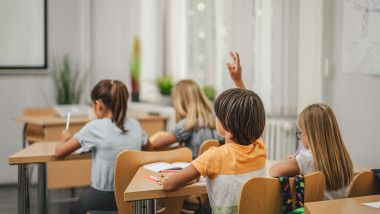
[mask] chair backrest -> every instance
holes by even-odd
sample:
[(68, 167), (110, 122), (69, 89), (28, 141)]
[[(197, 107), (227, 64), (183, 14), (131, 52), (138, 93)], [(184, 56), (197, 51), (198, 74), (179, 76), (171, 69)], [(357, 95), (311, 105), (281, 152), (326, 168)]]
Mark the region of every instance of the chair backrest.
[[(52, 108), (25, 108), (23, 112), (23, 117), (30, 116), (51, 116), (56, 115), (56, 111)], [(25, 137), (27, 138), (28, 144), (31, 144), (35, 142), (28, 137), (36, 137), (43, 138), (44, 134), (44, 131), (42, 127), (40, 126), (30, 125), (30, 124), (26, 127), (25, 132)]]
[(201, 145), (199, 149), (198, 156), (202, 154), (202, 153), (206, 151), (211, 147), (216, 146), (214, 147), (219, 147), (220, 145), (220, 144), (219, 140), (214, 139), (211, 139), (204, 141)]
[[(280, 184), (279, 179), (275, 178), (253, 177), (246, 182), (243, 186), (241, 191), (240, 196), (238, 211), (240, 214), (253, 212), (253, 209), (257, 213), (267, 213), (265, 214), (283, 213), (282, 208), (282, 200)], [(305, 184), (304, 191), (304, 202), (322, 201), (323, 197), (325, 185), (325, 175), (321, 172), (315, 172), (304, 177)], [(289, 181), (292, 195), (293, 209), (295, 204), (295, 185), (294, 178), (290, 178)]]
[(27, 107), (29, 108), (25, 108), (23, 112), (23, 116), (51, 116), (57, 114), (56, 111), (52, 108), (31, 108)]
[(370, 171), (364, 171), (357, 174), (352, 181), (349, 190), (348, 197), (358, 197), (362, 196), (375, 195), (376, 193), (375, 181), (374, 177), (374, 173)]
[(133, 213), (133, 202), (124, 202), (124, 192), (137, 171), (140, 167), (146, 164), (157, 162), (161, 161), (170, 163), (177, 162), (190, 162), (192, 159), (192, 153), (190, 149), (186, 148), (181, 148), (173, 150), (165, 151), (157, 151), (153, 152), (141, 151), (124, 151), (119, 154), (116, 160), (115, 167), (114, 182), (114, 186), (115, 196), (119, 213)]

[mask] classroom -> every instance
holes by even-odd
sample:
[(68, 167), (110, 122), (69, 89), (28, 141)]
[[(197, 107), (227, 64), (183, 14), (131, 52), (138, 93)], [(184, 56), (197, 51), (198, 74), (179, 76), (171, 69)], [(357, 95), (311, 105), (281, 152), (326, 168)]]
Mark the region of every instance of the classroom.
[[(75, 213), (72, 208), (82, 196), (93, 190), (109, 193), (119, 211), (106, 213), (144, 213), (147, 206), (153, 214), (163, 206), (168, 208), (162, 213), (212, 213), (199, 210), (207, 204), (217, 213), (243, 213), (248, 209), (256, 213), (271, 213), (251, 206), (254, 200), (243, 194), (242, 184), (249, 178), (262, 175), (279, 186), (277, 177), (304, 174), (307, 182), (306, 172), (297, 157), (307, 153), (313, 162), (314, 171), (339, 170), (340, 176), (350, 174), (338, 188), (347, 188), (344, 198), (337, 200), (334, 194), (326, 197), (326, 190), (337, 190), (331, 179), (322, 173), (324, 189), (311, 191), (318, 199), (305, 196), (305, 213), (319, 213), (312, 209), (323, 207), (325, 202), (336, 203), (335, 207), (368, 214), (375, 211), (361, 203), (380, 202), (380, 197), (373, 194), (353, 194), (349, 188), (356, 176), (372, 169), (380, 169), (379, 143), (380, 107), (380, 1), (362, 0), (141, 0), (64, 0), (0, 0), (0, 95), (1, 99), (0, 126), (2, 141), (0, 145), (0, 213)], [(231, 141), (242, 146), (252, 146), (260, 150), (250, 170), (211, 178), (205, 163), (212, 165), (211, 158), (205, 159), (229, 145)], [(134, 143), (120, 149), (112, 148), (112, 162), (94, 162), (95, 157), (104, 157), (110, 155), (85, 144), (92, 123), (109, 118), (114, 127)], [(158, 161), (169, 162), (191, 162), (186, 175), (190, 183), (201, 175), (201, 184), (188, 185), (177, 190), (182, 184), (177, 178), (184, 174), (174, 174), (166, 183), (155, 186), (155, 197), (149, 199), (139, 188), (155, 184), (142, 176), (165, 176), (159, 173), (146, 170), (142, 165)], [(230, 205), (235, 211), (225, 211), (227, 204), (206, 194), (226, 176), (237, 176), (248, 173)], [(313, 108), (329, 114), (335, 136), (319, 137), (327, 133), (315, 127), (325, 122), (315, 118), (308, 120)], [(108, 104), (101, 93), (102, 87), (115, 89)], [(239, 113), (230, 112), (227, 98), (231, 99), (237, 94), (235, 102)], [(243, 96), (256, 100), (252, 105), (253, 113), (243, 116), (251, 104), (244, 101)], [(374, 185), (376, 173), (371, 172), (364, 183)], [(220, 118), (237, 119), (243, 126), (230, 128), (232, 122)], [(192, 121), (185, 119), (198, 104), (196, 118)], [(129, 176), (122, 181), (115, 179), (124, 170), (129, 170)], [(132, 150), (156, 150), (145, 152), (155, 155), (140, 156)], [(235, 138), (240, 135), (250, 136), (249, 143), (239, 143), (246, 138)], [(329, 159), (328, 167), (321, 161), (317, 164), (316, 158)], [(203, 148), (201, 144), (210, 139), (217, 139)], [(120, 143), (125, 142), (115, 134), (111, 138)], [(324, 139), (323, 147), (312, 139)], [(141, 164), (134, 166), (125, 164), (130, 160)], [(344, 160), (345, 165), (339, 165), (333, 160)], [(71, 153), (80, 147), (85, 153)], [(339, 143), (330, 145), (327, 137)], [(282, 201), (280, 193), (274, 203)], [(92, 213), (104, 213), (94, 208)], [(100, 133), (106, 129), (95, 127)], [(102, 148), (107, 146), (99, 139)], [(254, 113), (255, 119), (248, 120)], [(295, 188), (291, 179), (292, 192)]]

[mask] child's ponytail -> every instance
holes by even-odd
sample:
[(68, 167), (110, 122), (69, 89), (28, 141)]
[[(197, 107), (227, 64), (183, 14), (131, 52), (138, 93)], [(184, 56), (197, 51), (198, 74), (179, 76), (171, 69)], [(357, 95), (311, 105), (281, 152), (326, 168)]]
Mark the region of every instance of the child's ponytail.
[(109, 108), (112, 112), (112, 119), (121, 130), (125, 132), (124, 124), (124, 120), (126, 116), (127, 108), (127, 103), (129, 96), (128, 91), (126, 87), (121, 81), (115, 80), (102, 80), (95, 86), (91, 93), (91, 100), (101, 100), (107, 108)]

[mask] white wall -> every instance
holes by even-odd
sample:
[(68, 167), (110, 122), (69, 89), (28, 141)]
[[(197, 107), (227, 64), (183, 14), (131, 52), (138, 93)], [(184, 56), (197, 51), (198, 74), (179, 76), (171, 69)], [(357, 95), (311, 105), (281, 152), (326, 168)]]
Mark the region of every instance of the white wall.
[[(0, 77), (0, 95), (1, 99), (0, 116), (0, 134), (1, 138), (0, 149), (0, 184), (17, 182), (17, 166), (12, 166), (8, 165), (8, 157), (22, 148), (22, 136), (23, 124), (12, 120), (12, 117), (21, 116), (22, 112), (25, 107), (48, 107), (55, 104), (54, 92), (50, 75), (46, 74), (38, 75), (10, 75), (2, 74)], [(59, 54), (68, 53), (74, 56), (79, 56), (81, 26), (80, 25), (80, 19), (81, 1), (73, 0), (66, 1), (50, 0), (48, 3), (48, 47), (49, 57)]]
[[(129, 57), (132, 52), (133, 38), (139, 31), (139, 23), (138, 18), (139, 2), (131, 0), (120, 0), (110, 1), (68, 0), (64, 1), (56, 0), (49, 0), (48, 5), (48, 44), (49, 62), (53, 57), (68, 53), (71, 57), (75, 57), (89, 69), (90, 73), (88, 82), (91, 87), (100, 80), (106, 78), (123, 80), (130, 89), (129, 72)], [(50, 74), (30, 75), (11, 75), (1, 74), (0, 79), (0, 95), (1, 99), (0, 118), (0, 132), (2, 140), (0, 144), (0, 178), (0, 184), (17, 183), (17, 166), (8, 166), (8, 157), (22, 148), (22, 134), (23, 124), (12, 120), (12, 117), (21, 116), (24, 107), (51, 107), (55, 102), (53, 86)], [(88, 88), (83, 96), (90, 97)], [(17, 90), (12, 89), (16, 86)]]
[(379, 94), (380, 90), (380, 76), (374, 76), (362, 74), (352, 74), (342, 73), (341, 56), (343, 16), (343, 0), (336, 0), (332, 1), (326, 1), (327, 12), (326, 16), (331, 17), (330, 25), (327, 30), (329, 36), (325, 44), (327, 48), (326, 55), (331, 58), (332, 62), (330, 78), (325, 79), (324, 89), (324, 100), (331, 106), (335, 113), (342, 133), (343, 139), (348, 149), (355, 164), (362, 165), (380, 166), (380, 158), (379, 154), (380, 148), (380, 98)]

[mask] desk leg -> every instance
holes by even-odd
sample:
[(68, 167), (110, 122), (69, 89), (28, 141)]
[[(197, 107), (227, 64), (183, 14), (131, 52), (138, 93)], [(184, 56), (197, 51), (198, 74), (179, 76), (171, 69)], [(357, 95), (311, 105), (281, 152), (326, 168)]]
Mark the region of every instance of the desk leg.
[(28, 124), (29, 123), (25, 123), (24, 125), (23, 132), (23, 137), (22, 148), (25, 148), (26, 146), (26, 131)]
[(148, 199), (150, 200), (145, 200), (135, 201), (134, 204), (134, 213), (137, 214), (156, 214), (156, 199)]
[(47, 203), (48, 195), (47, 187), (46, 168), (46, 163), (38, 163), (38, 213), (41, 214), (47, 214), (48, 212), (48, 201)]
[(21, 214), (29, 214), (29, 197), (28, 178), (28, 165), (26, 164), (19, 164), (18, 167), (18, 213)]

